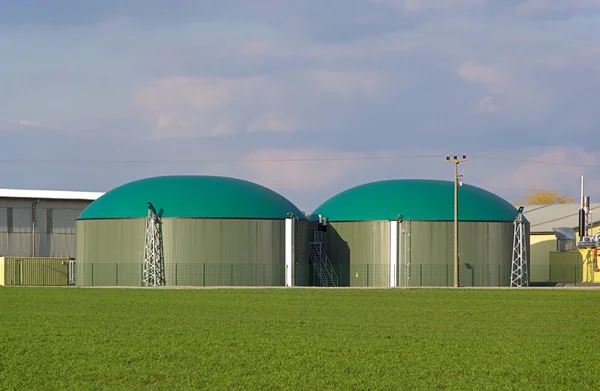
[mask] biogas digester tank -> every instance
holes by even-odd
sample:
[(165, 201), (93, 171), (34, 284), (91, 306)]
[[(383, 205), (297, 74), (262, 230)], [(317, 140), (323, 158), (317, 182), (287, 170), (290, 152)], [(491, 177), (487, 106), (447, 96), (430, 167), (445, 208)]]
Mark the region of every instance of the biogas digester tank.
[(149, 178), (127, 183), (107, 193), (88, 206), (81, 214), (76, 223), (76, 284), (80, 286), (141, 286), (142, 281), (146, 232), (146, 221), (150, 202), (162, 222), (162, 243), (164, 258), (164, 275), (167, 286), (279, 286), (308, 284), (293, 273), (293, 263), (308, 262), (307, 248), (308, 222), (302, 212), (287, 199), (275, 192), (257, 184), (239, 179), (214, 176), (163, 176)]
[[(323, 243), (329, 258), (339, 278), (341, 286), (453, 286), (454, 272), (454, 183), (449, 181), (427, 180), (387, 180), (361, 185), (347, 190), (333, 197), (318, 207), (313, 213), (327, 218), (329, 226), (323, 237)], [(459, 280), (461, 286), (508, 286), (512, 259), (513, 222), (518, 212), (515, 207), (503, 199), (483, 189), (466, 184), (459, 187)]]

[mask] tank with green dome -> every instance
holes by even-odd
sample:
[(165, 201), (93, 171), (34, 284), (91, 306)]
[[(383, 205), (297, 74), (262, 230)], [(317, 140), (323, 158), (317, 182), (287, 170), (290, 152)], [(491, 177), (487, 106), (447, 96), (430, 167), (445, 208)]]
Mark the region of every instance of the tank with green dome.
[[(330, 227), (323, 237), (323, 244), (343, 286), (453, 286), (454, 182), (433, 180), (389, 180), (365, 184), (347, 190), (331, 198), (316, 209), (313, 214), (327, 217)], [(459, 187), (459, 236), (460, 286), (507, 286), (509, 282), (512, 255), (513, 223), (518, 210), (507, 201), (483, 189), (466, 184)]]
[[(286, 258), (290, 250), (295, 263), (301, 265), (308, 262), (307, 249), (308, 222), (302, 212), (287, 199), (275, 192), (257, 184), (239, 179), (214, 176), (163, 176), (144, 179), (125, 184), (108, 192), (91, 204), (81, 213), (76, 224), (76, 285), (141, 286), (148, 202), (152, 203), (162, 221), (162, 228), (166, 285), (199, 286), (276, 286), (286, 284)], [(299, 272), (293, 274), (294, 285), (306, 285), (308, 280), (299, 266)]]

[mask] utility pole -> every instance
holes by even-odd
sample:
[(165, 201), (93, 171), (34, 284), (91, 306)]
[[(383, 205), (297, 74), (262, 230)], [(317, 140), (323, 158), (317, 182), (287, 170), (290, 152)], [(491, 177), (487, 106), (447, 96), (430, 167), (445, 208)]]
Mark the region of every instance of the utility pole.
[(458, 165), (467, 161), (467, 155), (457, 156), (456, 155), (452, 156), (448, 155), (445, 162), (454, 164), (454, 287), (457, 288), (459, 287), (459, 271), (458, 236), (458, 187), (462, 185), (462, 180), (458, 174)]

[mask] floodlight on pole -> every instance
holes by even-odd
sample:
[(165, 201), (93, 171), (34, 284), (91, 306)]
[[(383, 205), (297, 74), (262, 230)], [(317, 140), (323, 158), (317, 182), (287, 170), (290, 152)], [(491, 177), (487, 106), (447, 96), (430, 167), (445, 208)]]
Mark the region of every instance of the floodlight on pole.
[(467, 155), (448, 155), (445, 162), (454, 164), (454, 287), (456, 288), (460, 286), (459, 281), (459, 263), (458, 240), (458, 187), (462, 185), (462, 175), (459, 176), (458, 171), (458, 166), (459, 164), (467, 161)]

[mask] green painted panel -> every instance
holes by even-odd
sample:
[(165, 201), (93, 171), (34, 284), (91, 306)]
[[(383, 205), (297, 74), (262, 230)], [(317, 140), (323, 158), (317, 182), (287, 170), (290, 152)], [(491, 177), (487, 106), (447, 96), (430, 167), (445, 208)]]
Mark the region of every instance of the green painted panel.
[(301, 219), (305, 219), (304, 214), (288, 200), (276, 192), (257, 184), (239, 179), (214, 176), (162, 176), (139, 180), (125, 184), (108, 192), (89, 205), (79, 216), (80, 220), (94, 219), (143, 218), (147, 216), (148, 210), (147, 202), (151, 202), (162, 217), (218, 218), (286, 219), (289, 212)]
[[(163, 239), (166, 281), (168, 286), (284, 286), (285, 252), (285, 220), (181, 219), (163, 219)], [(76, 225), (77, 233), (76, 284), (82, 286), (141, 286), (145, 230), (145, 221), (141, 219), (120, 220), (79, 220)], [(308, 223), (301, 220), (302, 225), (306, 228)]]
[(285, 241), (285, 220), (239, 220), (165, 219), (163, 229), (167, 285), (227, 286), (273, 286), (284, 285)]
[[(371, 222), (332, 222), (329, 230), (324, 237), (325, 247), (343, 286), (374, 286), (389, 287), (390, 235), (389, 221), (373, 221)], [(453, 222), (433, 222), (403, 221), (398, 228), (398, 286), (453, 286)], [(506, 222), (461, 222), (459, 226), (460, 280), (461, 286), (508, 286), (512, 257), (513, 224)]]
[(142, 269), (145, 241), (145, 219), (132, 219), (128, 220), (108, 220), (76, 221), (76, 285), (81, 286), (140, 286), (142, 279)]
[[(331, 221), (395, 220), (402, 214), (404, 220), (409, 219), (421, 221), (454, 221), (454, 183), (449, 181), (427, 180), (389, 180), (370, 183), (358, 186), (345, 191), (333, 197), (318, 207), (314, 213), (327, 217)], [(465, 184), (459, 188), (459, 220), (466, 221), (514, 221), (517, 214), (517, 209), (507, 201), (490, 192), (477, 187)]]
[(332, 222), (323, 238), (326, 251), (338, 275), (341, 286), (389, 286), (389, 251), (390, 245), (389, 222), (383, 221), (372, 221), (368, 222)]
[(312, 276), (310, 265), (309, 252), (309, 243), (313, 237), (313, 231), (311, 231), (308, 221), (299, 220), (301, 221), (297, 221), (296, 230), (296, 237), (295, 241), (296, 247), (294, 277), (295, 285), (300, 286), (309, 286), (314, 285), (311, 278)]
[[(406, 221), (401, 224), (399, 231), (399, 273), (398, 280), (399, 286), (452, 286), (454, 279), (453, 255), (454, 251), (454, 237), (453, 222), (410, 222)], [(513, 224), (509, 223), (493, 222), (460, 222), (459, 227), (459, 280), (461, 286), (508, 286), (512, 255)]]
[(0, 264), (3, 268), (4, 280), (0, 285), (46, 286), (68, 286), (68, 258), (44, 258), (2, 257)]

